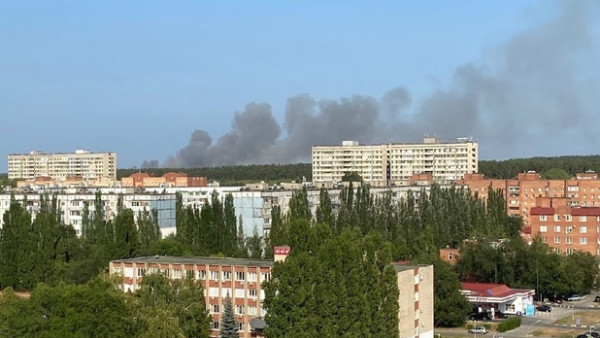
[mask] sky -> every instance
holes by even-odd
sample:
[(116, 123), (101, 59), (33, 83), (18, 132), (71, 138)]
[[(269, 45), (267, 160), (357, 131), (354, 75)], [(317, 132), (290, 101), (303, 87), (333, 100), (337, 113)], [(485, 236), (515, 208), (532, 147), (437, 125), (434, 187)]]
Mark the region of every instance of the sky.
[(421, 142), (424, 135), (434, 135), (448, 141), (470, 136), (479, 142), (480, 160), (543, 156), (599, 154), (600, 80), (600, 2), (592, 0), (412, 1), (0, 1), (0, 173), (7, 169), (7, 154), (36, 150), (51, 153), (85, 149), (95, 152), (117, 152), (119, 168), (212, 166), (244, 164), (310, 162), (311, 145), (340, 144), (344, 140), (355, 140), (363, 144), (391, 142)]

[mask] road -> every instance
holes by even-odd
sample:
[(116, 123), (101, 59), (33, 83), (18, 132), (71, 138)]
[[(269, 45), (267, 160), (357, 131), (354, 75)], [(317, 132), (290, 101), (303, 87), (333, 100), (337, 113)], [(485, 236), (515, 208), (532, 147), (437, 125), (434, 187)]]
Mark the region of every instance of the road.
[[(566, 325), (556, 325), (555, 322), (561, 319), (572, 315), (579, 311), (586, 310), (596, 310), (600, 311), (600, 304), (592, 302), (597, 294), (591, 294), (578, 301), (565, 302), (561, 305), (549, 303), (547, 304), (552, 306), (552, 312), (536, 312), (535, 316), (530, 317), (522, 316), (522, 323), (520, 327), (504, 333), (491, 332), (485, 335), (478, 334), (477, 336), (491, 337), (495, 333), (496, 337), (513, 338), (522, 338), (528, 336), (533, 337), (531, 334), (541, 327), (556, 328), (563, 328), (571, 330), (576, 329), (579, 335), (591, 329), (587, 326), (577, 326), (576, 318), (573, 318), (573, 323)], [(443, 335), (470, 337), (475, 335), (468, 335), (464, 329), (440, 329), (434, 331)], [(544, 336), (536, 336), (536, 338), (541, 338)], [(600, 322), (596, 327), (600, 328)]]

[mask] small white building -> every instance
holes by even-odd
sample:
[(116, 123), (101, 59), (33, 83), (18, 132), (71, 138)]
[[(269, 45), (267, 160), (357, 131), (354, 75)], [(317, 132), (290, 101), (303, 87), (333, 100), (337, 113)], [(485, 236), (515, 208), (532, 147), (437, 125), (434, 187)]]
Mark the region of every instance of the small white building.
[(533, 305), (533, 297), (536, 291), (532, 289), (512, 289), (503, 284), (481, 283), (461, 283), (461, 293), (466, 296), (469, 302), (475, 306), (484, 310), (491, 311), (489, 310), (499, 311), (508, 314), (521, 314), (525, 316), (527, 305)]

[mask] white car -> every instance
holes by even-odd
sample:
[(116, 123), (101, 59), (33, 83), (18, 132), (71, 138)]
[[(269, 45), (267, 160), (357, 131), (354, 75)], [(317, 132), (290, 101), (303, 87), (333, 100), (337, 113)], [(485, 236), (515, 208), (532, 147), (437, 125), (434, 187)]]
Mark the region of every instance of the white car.
[(567, 298), (567, 301), (578, 301), (582, 299), (582, 296), (578, 295), (579, 294), (575, 294), (570, 296)]
[(469, 331), (467, 332), (474, 334), (485, 334), (487, 333), (487, 329), (483, 326), (476, 326), (476, 327), (469, 329)]

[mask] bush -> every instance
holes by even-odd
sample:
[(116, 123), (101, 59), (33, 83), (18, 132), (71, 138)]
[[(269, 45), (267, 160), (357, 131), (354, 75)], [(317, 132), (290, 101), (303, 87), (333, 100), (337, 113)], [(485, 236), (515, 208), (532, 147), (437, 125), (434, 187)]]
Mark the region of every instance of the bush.
[(507, 319), (499, 324), (497, 328), (498, 333), (499, 332), (504, 332), (519, 327), (521, 324), (521, 318), (519, 317), (512, 317), (508, 319)]

